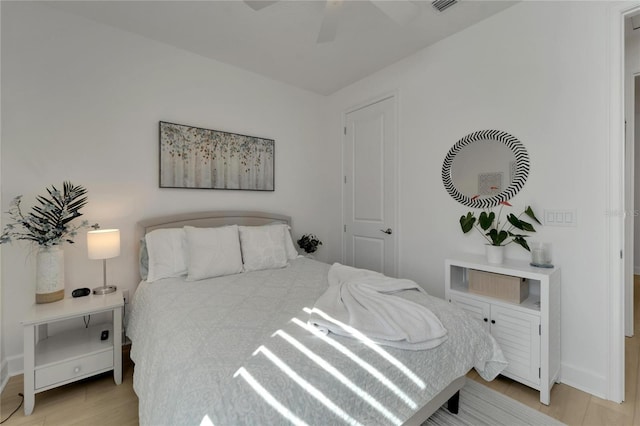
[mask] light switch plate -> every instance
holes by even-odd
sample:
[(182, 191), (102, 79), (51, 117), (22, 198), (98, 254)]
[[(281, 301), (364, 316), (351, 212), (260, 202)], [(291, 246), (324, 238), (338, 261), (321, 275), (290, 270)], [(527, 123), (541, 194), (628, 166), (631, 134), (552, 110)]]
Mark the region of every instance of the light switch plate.
[(575, 227), (577, 220), (577, 214), (576, 209), (544, 209), (543, 224), (546, 226)]

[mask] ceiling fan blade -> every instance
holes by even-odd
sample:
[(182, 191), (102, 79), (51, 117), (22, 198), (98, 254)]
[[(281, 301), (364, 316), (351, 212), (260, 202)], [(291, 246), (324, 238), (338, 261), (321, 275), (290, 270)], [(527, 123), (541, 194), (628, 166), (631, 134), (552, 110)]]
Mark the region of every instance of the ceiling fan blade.
[(256, 11), (258, 11), (275, 3), (279, 0), (244, 0), (245, 5), (246, 4), (251, 8)]
[(383, 0), (370, 0), (370, 2), (391, 19), (402, 26), (407, 24), (419, 14), (419, 7), (408, 0), (397, 0), (393, 1)]
[(318, 34), (317, 43), (322, 43), (331, 42), (335, 39), (337, 31), (339, 13), (342, 7), (343, 1), (341, 0), (327, 0), (325, 6), (323, 18), (320, 29)]

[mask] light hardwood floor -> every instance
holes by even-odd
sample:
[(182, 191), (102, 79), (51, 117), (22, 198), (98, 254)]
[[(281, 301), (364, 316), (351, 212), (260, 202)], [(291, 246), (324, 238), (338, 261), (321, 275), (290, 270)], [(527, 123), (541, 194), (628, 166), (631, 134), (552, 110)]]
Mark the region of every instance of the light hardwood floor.
[[(126, 426), (138, 424), (138, 400), (132, 388), (133, 376), (133, 366), (125, 352), (123, 364), (123, 383), (115, 387), (112, 374), (105, 374), (45, 392), (36, 395), (35, 409), (31, 416), (25, 417), (22, 407), (3, 425), (37, 425), (41, 426), (70, 425), (89, 425), (93, 426), (110, 425)], [(640, 276), (635, 276), (635, 319), (636, 337), (626, 339), (626, 402), (618, 404), (595, 397), (564, 384), (556, 384), (551, 391), (551, 404), (547, 406), (539, 403), (539, 392), (506, 378), (500, 377), (491, 382), (486, 382), (473, 371), (467, 376), (481, 383), (569, 425), (588, 425), (593, 426), (616, 425), (640, 425), (640, 393), (637, 388), (640, 380)], [(17, 393), (22, 392), (23, 381), (21, 375), (11, 377), (0, 398), (0, 419), (3, 420), (21, 403)]]

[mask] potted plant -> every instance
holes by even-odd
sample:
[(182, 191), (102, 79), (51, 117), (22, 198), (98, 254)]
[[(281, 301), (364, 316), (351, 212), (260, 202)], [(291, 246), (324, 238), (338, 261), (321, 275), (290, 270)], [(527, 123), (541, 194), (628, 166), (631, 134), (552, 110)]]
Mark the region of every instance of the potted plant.
[(313, 234), (304, 234), (297, 242), (297, 243), (301, 249), (302, 249), (309, 255), (317, 251), (319, 245), (322, 245), (322, 242), (318, 238), (318, 237)]
[[(521, 232), (536, 232), (532, 224), (521, 219), (524, 214), (540, 225), (542, 224), (537, 218), (530, 206), (517, 216), (512, 213), (507, 214), (505, 222), (501, 221), (502, 211), (505, 206), (513, 207), (508, 201), (501, 201), (499, 204), (499, 209), (497, 214), (490, 209), (482, 211), (477, 218), (473, 212), (468, 212), (467, 214), (460, 217), (460, 225), (462, 230), (465, 234), (475, 228), (479, 231), (488, 242), (487, 249), (487, 255), (490, 263), (502, 263), (503, 253), (503, 247), (514, 242), (530, 252), (530, 248), (525, 238), (529, 236)], [(498, 247), (498, 249), (493, 249), (493, 247)]]
[[(67, 182), (63, 182), (62, 192), (54, 186), (47, 188), (48, 196), (36, 196), (38, 204), (33, 207), (31, 212), (24, 214), (21, 208), (22, 196), (18, 196), (13, 199), (7, 213), (13, 222), (6, 224), (0, 237), (0, 244), (9, 243), (13, 240), (24, 240), (34, 243), (38, 249), (36, 260), (36, 303), (47, 303), (59, 300), (64, 297), (64, 265), (63, 252), (60, 246), (64, 243), (74, 243), (74, 239), (80, 229), (89, 227), (88, 221), (83, 221), (79, 224), (71, 224), (75, 219), (81, 216), (80, 209), (87, 204), (86, 188)], [(91, 228), (97, 229), (99, 225), (95, 224)]]

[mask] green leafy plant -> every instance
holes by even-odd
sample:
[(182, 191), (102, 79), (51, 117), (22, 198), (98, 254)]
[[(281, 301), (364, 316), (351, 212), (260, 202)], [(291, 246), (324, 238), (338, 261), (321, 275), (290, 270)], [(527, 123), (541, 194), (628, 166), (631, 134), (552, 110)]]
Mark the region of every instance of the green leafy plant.
[(318, 238), (318, 237), (312, 234), (305, 234), (296, 242), (302, 250), (303, 249), (306, 253), (313, 253), (317, 250), (319, 245), (322, 245), (322, 242)]
[(478, 230), (489, 243), (494, 246), (503, 246), (511, 243), (515, 243), (530, 251), (530, 249), (526, 239), (528, 235), (518, 232), (536, 232), (534, 226), (530, 223), (519, 218), (524, 215), (530, 218), (540, 225), (542, 224), (536, 217), (530, 205), (518, 216), (510, 212), (506, 217), (506, 221), (501, 222), (502, 211), (505, 206), (512, 207), (510, 203), (506, 201), (502, 201), (497, 214), (490, 209), (482, 211), (477, 218), (473, 212), (468, 212), (467, 215), (460, 216), (460, 224), (462, 231), (466, 234), (474, 228)]
[[(21, 209), (22, 195), (18, 196), (13, 199), (7, 212), (13, 223), (6, 224), (0, 237), (0, 244), (9, 243), (14, 239), (30, 241), (42, 247), (49, 247), (59, 245), (65, 242), (74, 243), (73, 239), (81, 228), (88, 228), (90, 224), (86, 220), (77, 225), (70, 222), (81, 216), (80, 209), (87, 204), (87, 191), (84, 187), (65, 181), (61, 192), (54, 186), (47, 188), (48, 196), (37, 196), (38, 205), (34, 206), (31, 212), (24, 214)], [(99, 225), (95, 224), (90, 227), (98, 230)]]

